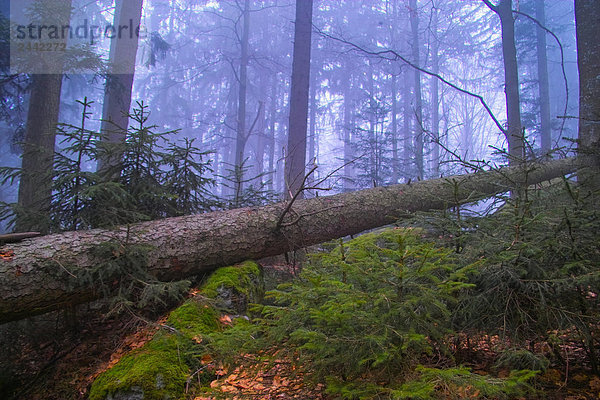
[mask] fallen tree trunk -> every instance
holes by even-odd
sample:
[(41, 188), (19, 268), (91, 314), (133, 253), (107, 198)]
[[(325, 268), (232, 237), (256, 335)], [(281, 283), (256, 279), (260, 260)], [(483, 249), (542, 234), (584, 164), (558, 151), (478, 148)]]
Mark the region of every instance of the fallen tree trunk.
[(68, 273), (75, 277), (78, 270), (92, 267), (98, 263), (91, 254), (90, 249), (104, 242), (112, 240), (134, 244), (148, 244), (152, 246), (148, 270), (160, 280), (178, 280), (248, 259), (258, 259), (353, 234), (392, 223), (406, 213), (447, 208), (459, 203), (470, 202), (510, 190), (516, 181), (522, 182), (525, 175), (527, 184), (531, 185), (573, 172), (575, 168), (575, 159), (563, 159), (526, 167), (509, 167), (498, 170), (371, 189), (336, 195), (296, 201), (289, 208), (289, 202), (254, 208), (247, 208), (151, 221), (111, 230), (99, 230), (69, 232), (40, 237), (0, 247), (0, 323), (11, 321), (85, 302), (100, 297), (94, 288), (65, 279), (66, 266), (77, 266)]

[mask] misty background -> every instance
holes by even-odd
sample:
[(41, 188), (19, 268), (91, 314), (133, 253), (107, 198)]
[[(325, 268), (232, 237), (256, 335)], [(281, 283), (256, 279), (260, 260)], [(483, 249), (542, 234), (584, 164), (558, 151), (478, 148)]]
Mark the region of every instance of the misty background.
[[(500, 123), (506, 122), (501, 29), (499, 18), (481, 0), (419, 0), (414, 10), (408, 0), (364, 0), (340, 1), (318, 0), (314, 4), (307, 144), (307, 171), (317, 166), (311, 179), (329, 191), (307, 191), (308, 197), (468, 172), (464, 162), (505, 164), (506, 139), (477, 98), (460, 92), (423, 71), (418, 76), (420, 88), (415, 83), (415, 71), (387, 49), (469, 92), (482, 97)], [(160, 131), (178, 130), (170, 135), (170, 140), (195, 139), (194, 145), (209, 153), (210, 169), (205, 173), (216, 182), (208, 188), (216, 198), (232, 196), (227, 178), (236, 162), (236, 138), (239, 133), (241, 72), (242, 64), (247, 64), (245, 107), (244, 185), (269, 194), (272, 201), (282, 198), (285, 191), (284, 164), (287, 143), (295, 13), (295, 1), (187, 1), (145, 0), (140, 21), (149, 34), (138, 45), (132, 93), (131, 110), (142, 100), (150, 112), (149, 123), (157, 125)], [(573, 2), (546, 2), (544, 25), (558, 37), (561, 47), (551, 34), (545, 33), (551, 124), (551, 146), (558, 154), (569, 152), (577, 131), (578, 103), (578, 82)], [(522, 122), (531, 156), (543, 154), (540, 112), (544, 99), (540, 96), (538, 27), (528, 18), (516, 14), (515, 28), (519, 67)], [(0, 166), (20, 166), (31, 80), (26, 74), (4, 83), (0, 127)], [(88, 129), (100, 131), (106, 79), (104, 72), (64, 75), (61, 97), (59, 123), (78, 125), (81, 115), (81, 99), (93, 101)], [(114, 22), (114, 1), (73, 0), (73, 19), (86, 19), (105, 25)], [(17, 202), (18, 180), (0, 188), (0, 202)], [(536, 0), (523, 0), (514, 5), (520, 12), (536, 16)], [(92, 46), (98, 55), (108, 61), (110, 44), (106, 39)], [(244, 8), (248, 10), (248, 31), (244, 36)], [(84, 164), (90, 172), (96, 169), (95, 161)], [(241, 56), (246, 45), (247, 57)]]

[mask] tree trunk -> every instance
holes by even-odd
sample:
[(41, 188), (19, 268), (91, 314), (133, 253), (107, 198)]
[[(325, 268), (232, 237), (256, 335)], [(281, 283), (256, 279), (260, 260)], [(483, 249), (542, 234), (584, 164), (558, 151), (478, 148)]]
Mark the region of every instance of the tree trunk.
[[(93, 267), (100, 261), (91, 256), (90, 248), (113, 239), (124, 243), (152, 245), (152, 250), (149, 255), (148, 270), (160, 280), (178, 280), (248, 259), (258, 259), (390, 224), (410, 212), (443, 209), (510, 190), (515, 180), (523, 180), (524, 170), (517, 166), (499, 170), (345, 193), (330, 196), (295, 201), (287, 213), (283, 215), (289, 204), (285, 202), (257, 208), (245, 208), (145, 222), (118, 229), (69, 232), (36, 238), (19, 243), (1, 246), (0, 254), (0, 323), (54, 310), (73, 304), (83, 303), (99, 296), (92, 287), (82, 284), (74, 284), (67, 274), (78, 276), (82, 270)], [(567, 174), (575, 169), (574, 159), (561, 159), (538, 165), (529, 165), (526, 184), (534, 184)]]
[[(398, 122), (397, 118), (398, 114), (398, 91), (397, 78), (399, 73), (399, 69), (393, 68), (391, 74), (391, 93), (392, 101), (391, 108), (392, 118), (391, 122), (392, 158), (392, 167), (391, 182), (393, 184), (398, 184), (400, 177), (400, 166), (398, 140)], [(396, 32), (398, 17), (397, 6), (397, 1), (393, 0), (388, 6), (387, 12), (391, 14), (393, 23), (390, 26), (390, 42), (393, 47), (397, 46)]]
[[(543, 154), (548, 154), (552, 146), (552, 132), (551, 121), (550, 104), (549, 83), (547, 54), (546, 31), (537, 25), (536, 31), (537, 37), (537, 65), (540, 102), (541, 142), (541, 149)], [(536, 0), (536, 18), (544, 27), (546, 22), (545, 13), (545, 0)]]
[[(417, 176), (420, 180), (424, 178), (424, 137), (423, 116), (422, 111), (423, 107), (421, 81), (421, 72), (414, 68), (414, 85), (415, 107), (415, 129), (414, 133), (415, 153), (415, 160)], [(417, 4), (417, 0), (410, 0), (410, 19), (412, 34), (412, 56), (414, 64), (420, 66), (419, 26), (419, 21)]]
[(403, 176), (405, 181), (407, 181), (415, 176), (411, 160), (412, 160), (413, 148), (411, 140), (411, 130), (413, 123), (414, 112), (411, 103), (411, 88), (409, 75), (410, 73), (408, 69), (404, 69), (403, 89), (402, 98), (403, 96), (403, 129), (402, 133), (403, 151)]
[(399, 180), (400, 172), (399, 163), (398, 140), (398, 128), (397, 115), (398, 111), (397, 92), (397, 78), (396, 74), (392, 71), (391, 78), (391, 89), (392, 105), (391, 109), (392, 117), (391, 125), (392, 135), (391, 139), (392, 141), (392, 173), (391, 178), (392, 184), (397, 184)]
[(520, 107), (519, 80), (518, 72), (517, 55), (515, 41), (514, 20), (512, 10), (512, 0), (501, 0), (499, 4), (493, 10), (497, 13), (500, 18), (502, 30), (502, 44), (505, 75), (505, 86), (507, 117), (508, 128), (506, 133), (508, 142), (509, 162), (512, 166), (521, 162), (524, 157), (524, 137), (522, 129)]
[[(63, 74), (32, 74), (32, 83), (25, 129), (25, 141), (22, 159), (22, 174), (20, 178), (18, 193), (18, 203), (25, 213), (17, 216), (16, 225), (16, 230), (21, 232), (31, 230), (46, 233), (49, 229), (49, 212), (51, 201), (56, 131), (59, 116)], [(53, 9), (44, 10), (53, 14), (44, 16), (48, 23), (53, 22), (58, 25), (69, 23), (72, 9), (70, 0), (66, 0)], [(64, 61), (59, 54), (54, 67), (60, 68)]]
[(49, 228), (49, 219), (48, 214), (51, 202), (52, 186), (52, 177), (56, 132), (59, 114), (63, 74), (48, 74), (46, 75), (33, 75), (33, 80), (26, 126), (24, 150), (22, 160), (22, 173), (18, 193), (18, 204), (29, 215), (25, 218), (18, 217), (16, 223), (16, 230), (21, 232), (31, 230), (46, 233)]
[[(241, 182), (243, 181), (242, 168), (241, 168), (244, 161), (244, 152), (247, 139), (246, 124), (247, 87), (248, 50), (250, 21), (249, 4), (249, 0), (245, 0), (243, 14), (243, 28), (241, 40), (241, 54), (239, 74), (238, 78), (239, 80), (238, 102), (237, 121), (236, 143), (235, 148), (235, 164), (236, 174), (240, 174), (236, 178)], [(235, 201), (237, 204), (237, 197)]]
[[(318, 142), (316, 118), (317, 118), (317, 110), (319, 106), (317, 98), (317, 88), (319, 84), (318, 74), (314, 73), (311, 78), (311, 82), (309, 90), (309, 103), (310, 101), (309, 110), (309, 122), (310, 120), (308, 131), (308, 162), (311, 164), (318, 165), (317, 160), (317, 146)], [(306, 179), (308, 186), (312, 186), (316, 180), (315, 174)], [(311, 196), (315, 196), (314, 190), (312, 191)], [(320, 66), (314, 70), (320, 70)]]
[[(104, 136), (103, 140), (108, 143), (120, 143), (124, 141), (129, 121), (128, 115), (130, 110), (132, 91), (139, 37), (135, 32), (130, 32), (129, 29), (135, 29), (140, 26), (142, 12), (143, 0), (121, 0), (116, 2), (114, 21), (114, 26), (124, 26), (131, 27), (127, 30), (123, 30), (123, 34), (112, 39), (110, 51), (110, 65), (111, 71), (106, 80), (102, 118), (101, 131)], [(121, 159), (121, 154), (112, 154), (107, 158), (101, 158), (98, 162), (98, 171), (104, 171), (117, 165)]]
[[(439, 82), (437, 78), (432, 78), (431, 83), (431, 106), (432, 110), (431, 119), (431, 128), (433, 144), (432, 160), (432, 175), (435, 177), (439, 176), (440, 172), (440, 140), (439, 127), (440, 123), (439, 108)], [(439, 74), (440, 61), (439, 52), (438, 26), (439, 22), (439, 11), (436, 7), (431, 10), (433, 14), (432, 19), (433, 42), (431, 51), (432, 53), (432, 72), (435, 74)]]
[(308, 103), (310, 80), (311, 41), (313, 0), (296, 0), (296, 13), (294, 43), (290, 105), (289, 130), (285, 164), (285, 179), (286, 185), (285, 194), (288, 198), (293, 196), (300, 191), (305, 174)]
[(348, 66), (346, 70), (346, 75), (342, 85), (343, 87), (343, 125), (342, 129), (343, 135), (343, 155), (344, 170), (343, 179), (343, 192), (349, 192), (355, 188), (355, 170), (353, 165), (351, 162), (354, 157), (354, 152), (352, 146), (352, 142), (354, 127), (354, 105), (352, 93), (353, 78), (352, 67)]
[(579, 128), (579, 152), (582, 165), (593, 168), (590, 172), (578, 177), (583, 180), (589, 180), (593, 187), (600, 187), (600, 180), (598, 170), (600, 166), (600, 81), (598, 77), (598, 71), (600, 67), (600, 46), (598, 40), (600, 36), (600, 26), (598, 22), (600, 17), (600, 3), (596, 0), (576, 0), (575, 5), (579, 75), (580, 87)]
[(274, 190), (275, 170), (275, 156), (276, 134), (275, 127), (277, 116), (277, 97), (278, 93), (277, 86), (277, 76), (272, 78), (271, 85), (270, 101), (269, 124), (269, 140), (268, 169), (269, 177), (267, 186), (268, 190), (272, 191)]

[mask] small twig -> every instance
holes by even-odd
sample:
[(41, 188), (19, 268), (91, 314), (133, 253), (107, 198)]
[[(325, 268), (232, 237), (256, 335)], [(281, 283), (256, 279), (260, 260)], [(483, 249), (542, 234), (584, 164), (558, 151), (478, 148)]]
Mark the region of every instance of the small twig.
[(282, 213), (278, 221), (276, 226), (276, 230), (279, 230), (281, 227), (285, 216), (290, 210), (292, 206), (295, 201), (304, 190), (306, 182), (308, 178), (318, 167), (316, 164), (304, 177), (299, 189), (293, 196), (288, 203)]
[(53, 259), (64, 271), (72, 277), (75, 278), (77, 278), (77, 276), (70, 272), (59, 260), (55, 259)]
[(589, 122), (598, 123), (600, 123), (600, 120), (585, 118), (577, 116), (565, 115), (563, 116), (557, 116), (558, 119), (574, 119), (581, 120)]
[(294, 225), (298, 223), (302, 218), (318, 214), (332, 209), (341, 208), (342, 206), (343, 205), (339, 205), (337, 206), (333, 206), (311, 212), (306, 214), (302, 214), (297, 217), (294, 221), (286, 223), (282, 223), (281, 227), (282, 226), (285, 227)]
[(212, 366), (212, 363), (210, 363), (198, 369), (192, 374), (189, 377), (186, 382), (186, 386), (185, 393), (187, 394), (189, 391), (189, 387), (190, 383), (194, 376), (198, 374), (205, 369), (210, 366)]

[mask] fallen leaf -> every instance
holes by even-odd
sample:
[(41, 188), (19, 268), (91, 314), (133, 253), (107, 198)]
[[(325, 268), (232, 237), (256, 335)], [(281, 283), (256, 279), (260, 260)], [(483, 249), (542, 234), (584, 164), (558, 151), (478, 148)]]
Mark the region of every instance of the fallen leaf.
[(210, 354), (206, 354), (201, 357), (201, 363), (202, 365), (206, 365), (212, 362), (213, 360), (213, 359)]

